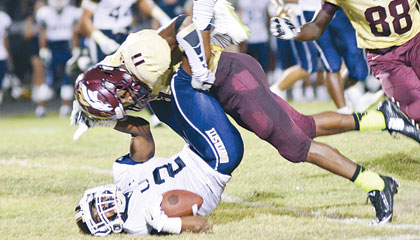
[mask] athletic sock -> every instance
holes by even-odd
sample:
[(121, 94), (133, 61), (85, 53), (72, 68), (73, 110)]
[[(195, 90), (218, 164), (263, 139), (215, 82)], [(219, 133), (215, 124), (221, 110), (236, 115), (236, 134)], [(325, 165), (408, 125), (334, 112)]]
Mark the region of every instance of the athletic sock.
[(357, 168), (351, 180), (356, 185), (363, 189), (364, 191), (369, 192), (375, 190), (383, 191), (385, 184), (383, 180), (377, 173), (367, 170), (363, 167), (357, 164)]
[(386, 129), (386, 124), (384, 116), (382, 112), (375, 110), (371, 111), (369, 111), (361, 113), (353, 113), (353, 116), (356, 124), (356, 128), (355, 130), (363, 131), (368, 130), (382, 130)]

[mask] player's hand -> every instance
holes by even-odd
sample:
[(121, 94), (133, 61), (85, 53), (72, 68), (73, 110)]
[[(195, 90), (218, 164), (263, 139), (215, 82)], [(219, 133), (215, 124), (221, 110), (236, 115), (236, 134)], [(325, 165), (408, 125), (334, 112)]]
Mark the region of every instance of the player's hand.
[(91, 36), (99, 46), (102, 52), (106, 55), (108, 55), (113, 53), (119, 48), (120, 44), (119, 44), (115, 41), (111, 39), (98, 30), (94, 30), (91, 35)]
[(42, 62), (45, 66), (48, 66), (50, 64), (52, 59), (52, 55), (51, 51), (47, 48), (40, 48), (39, 52), (39, 56)]
[(163, 227), (168, 219), (168, 217), (163, 211), (161, 208), (161, 204), (163, 197), (162, 195), (159, 195), (159, 197), (150, 203), (148, 207), (147, 205), (145, 209), (145, 214), (146, 222), (152, 227), (159, 232), (161, 232), (163, 228)]
[(205, 91), (210, 89), (213, 85), (215, 80), (215, 73), (207, 69), (204, 70), (206, 71), (201, 74), (193, 74), (191, 84), (194, 89), (201, 90)]
[(84, 116), (85, 115), (80, 109), (78, 102), (75, 99), (73, 102), (73, 107), (70, 118), (70, 124), (78, 126), (78, 128), (74, 134), (73, 136), (73, 140), (77, 140), (82, 135), (89, 130), (89, 123), (87, 123), (87, 119), (89, 119)]
[(295, 39), (298, 35), (300, 31), (300, 28), (293, 23), (289, 18), (276, 17), (272, 17), (270, 21), (270, 30), (273, 36), (285, 40), (290, 40)]

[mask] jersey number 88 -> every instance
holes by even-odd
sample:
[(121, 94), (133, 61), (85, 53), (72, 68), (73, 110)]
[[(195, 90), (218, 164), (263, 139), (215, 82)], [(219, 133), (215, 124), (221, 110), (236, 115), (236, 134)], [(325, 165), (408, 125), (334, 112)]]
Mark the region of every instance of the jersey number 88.
[[(409, 14), (410, 7), (407, 0), (396, 0), (390, 2), (388, 6), (389, 12), (393, 19), (392, 23), (395, 33), (400, 35), (406, 33), (411, 29), (412, 25), (412, 20)], [(385, 21), (387, 17), (387, 13), (385, 8), (381, 6), (377, 6), (366, 9), (364, 14), (366, 19), (370, 24), (371, 32), (376, 36), (381, 36), (386, 37), (391, 35), (391, 31), (389, 23)], [(380, 25), (381, 30), (380, 32), (376, 25)], [(374, 15), (380, 16), (376, 20)], [(402, 12), (398, 13), (399, 9), (402, 9)], [(402, 23), (405, 22), (405, 26), (403, 28)]]

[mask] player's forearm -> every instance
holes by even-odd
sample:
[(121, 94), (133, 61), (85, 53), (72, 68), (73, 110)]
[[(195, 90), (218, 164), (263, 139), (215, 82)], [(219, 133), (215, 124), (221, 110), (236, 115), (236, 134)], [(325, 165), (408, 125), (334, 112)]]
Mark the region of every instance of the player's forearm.
[(334, 15), (330, 15), (330, 14), (322, 10), (317, 15), (314, 20), (301, 26), (300, 28), (300, 32), (296, 39), (294, 40), (303, 41), (311, 41), (319, 39), (322, 34), (325, 30), (332, 19)]
[(114, 129), (118, 131), (132, 135), (134, 137), (138, 136), (151, 135), (149, 123), (144, 119), (139, 117), (129, 116), (124, 120), (118, 120), (117, 124)]
[(198, 233), (207, 232), (211, 230), (212, 228), (212, 224), (206, 219), (201, 217), (189, 216), (183, 216), (182, 218), (181, 216), (182, 224), (181, 232), (189, 232)]

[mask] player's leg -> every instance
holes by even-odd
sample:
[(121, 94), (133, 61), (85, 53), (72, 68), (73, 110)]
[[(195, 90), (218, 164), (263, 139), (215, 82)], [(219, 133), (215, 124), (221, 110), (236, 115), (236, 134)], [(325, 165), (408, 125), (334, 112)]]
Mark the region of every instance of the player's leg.
[(368, 59), (374, 76), (380, 80), (384, 91), (387, 96), (395, 98), (399, 102), (401, 110), (410, 118), (414, 120), (418, 123), (420, 122), (420, 79), (413, 67), (410, 66), (402, 61), (389, 61), (393, 59), (398, 59), (398, 53), (391, 52), (384, 55), (380, 55), (372, 53), (368, 53)]
[(315, 41), (315, 45), (317, 50), (320, 55), (320, 58), (324, 66), (327, 73), (326, 74), (325, 84), (330, 95), (339, 111), (345, 113), (351, 113), (350, 109), (346, 109), (346, 104), (344, 96), (344, 82), (339, 72), (341, 67), (342, 60), (333, 43), (333, 36), (330, 30), (329, 26), (324, 32), (319, 39)]
[[(310, 135), (315, 135), (315, 125), (312, 117), (301, 115), (301, 125), (307, 124), (308, 128), (298, 126), (296, 122), (291, 119), (287, 108), (291, 106), (286, 103), (283, 99), (270, 92), (269, 88), (265, 80), (265, 75), (261, 67), (256, 60), (245, 54), (223, 52), (218, 65), (215, 84), (211, 89), (212, 95), (216, 97), (227, 113), (232, 116), (239, 125), (253, 132), (259, 137), (273, 145), (280, 153), (285, 158), (293, 162), (300, 162), (305, 161), (311, 140)], [(306, 133), (301, 130), (305, 129)], [(286, 107), (283, 107), (283, 102)]]
[(198, 91), (192, 88), (191, 83), (191, 76), (185, 72), (181, 67), (172, 79), (171, 87), (173, 100), (172, 101), (174, 112), (178, 126), (181, 128), (185, 139), (196, 152), (204, 159), (208, 162), (210, 166), (225, 174), (230, 174), (239, 164), (243, 155), (243, 143), (239, 132), (228, 119), (219, 103), (206, 91)]
[[(410, 62), (413, 69), (416, 74), (417, 78), (416, 80), (413, 75), (413, 80), (418, 82), (416, 83), (420, 83), (420, 34), (417, 34), (417, 36), (409, 42), (409, 48), (413, 50), (410, 51)], [(418, 123), (420, 123), (420, 88), (415, 88), (417, 89), (412, 89), (412, 102), (406, 108), (405, 106), (404, 112), (406, 112), (408, 116), (415, 120)]]
[[(392, 216), (392, 204), (393, 196), (396, 191), (397, 185), (395, 181), (387, 177), (382, 177), (375, 173), (366, 170), (342, 155), (335, 149), (325, 144), (312, 141), (290, 117), (286, 108), (276, 100), (280, 99), (267, 91), (268, 87), (264, 82), (264, 73), (260, 67), (255, 67), (257, 61), (245, 54), (223, 53), (219, 64), (214, 87), (210, 90), (218, 99), (226, 111), (242, 126), (254, 132), (261, 138), (267, 141), (277, 148), (281, 155), (292, 162), (300, 162), (307, 161), (320, 167), (350, 180), (370, 194), (375, 196), (374, 201), (380, 204), (374, 204), (379, 221), (388, 222)], [(313, 117), (304, 117), (301, 117), (311, 123), (308, 128), (314, 128)], [(389, 207), (384, 209), (380, 207), (385, 201), (389, 203)], [(389, 196), (384, 199), (384, 195)], [(378, 195), (383, 197), (378, 199)]]
[(5, 76), (7, 69), (7, 64), (6, 60), (0, 60), (0, 104), (2, 103), (3, 99), (3, 92), (2, 88), (3, 80)]
[(71, 58), (71, 53), (70, 46), (68, 41), (62, 41), (57, 47), (54, 59), (56, 64), (56, 75), (60, 78), (61, 82), (60, 90), (61, 106), (59, 111), (60, 117), (66, 118), (70, 114), (71, 110), (71, 106), (74, 94), (74, 88), (70, 76), (68, 76), (65, 70), (65, 65), (67, 61)]
[(398, 191), (398, 184), (392, 177), (382, 176), (363, 167), (353, 162), (341, 154), (335, 149), (325, 144), (313, 141), (308, 154), (308, 162), (312, 163), (324, 169), (341, 176), (353, 182), (357, 186), (367, 192), (370, 200), (376, 211), (376, 218), (373, 223), (384, 223), (392, 221), (393, 211), (393, 197)]

